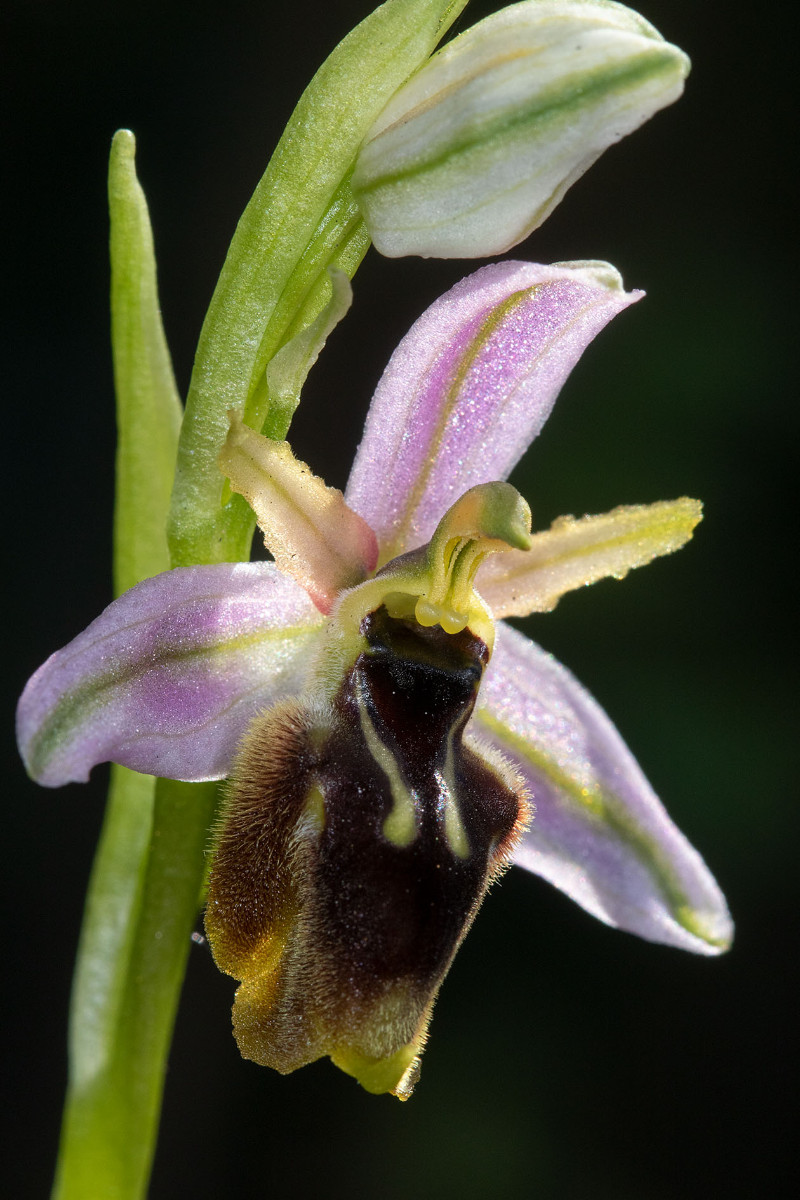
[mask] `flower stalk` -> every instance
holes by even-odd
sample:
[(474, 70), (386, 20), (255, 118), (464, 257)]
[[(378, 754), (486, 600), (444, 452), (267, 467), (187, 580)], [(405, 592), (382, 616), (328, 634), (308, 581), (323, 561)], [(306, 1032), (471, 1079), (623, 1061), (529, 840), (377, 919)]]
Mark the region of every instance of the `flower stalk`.
[[(606, 923), (707, 955), (726, 948), (732, 931), (724, 900), (703, 862), (673, 825), (608, 719), (565, 670), (498, 619), (550, 610), (564, 592), (641, 565), (686, 543), (702, 513), (689, 499), (561, 520), (532, 536), (530, 507), (505, 479), (540, 429), (579, 354), (608, 321), (637, 299), (607, 263), (497, 263), (473, 274), (433, 305), (401, 342), (377, 389), (346, 495), (324, 486), (284, 441), (307, 374), (351, 300), (350, 281), (373, 237), (385, 253), (485, 255), (514, 244), (537, 224), (600, 151), (679, 94), (688, 62), (635, 13), (604, 0), (527, 0), (473, 28), (424, 65), (467, 0), (388, 0), (336, 47), (304, 93), (237, 229), (200, 337), (185, 413), (181, 409), (159, 311), (152, 235), (129, 132), (115, 135), (110, 162), (112, 337), (119, 431), (112, 606), (33, 676), (19, 704), (19, 745), (31, 774), (50, 787), (85, 777), (96, 763), (113, 760), (109, 801), (89, 891), (71, 1005), (69, 1085), (55, 1193), (58, 1200), (136, 1200), (146, 1192), (157, 1132), (166, 1060), (193, 928), (204, 896), (210, 824), (217, 813), (206, 924), (217, 964), (240, 981), (233, 1019), (242, 1054), (285, 1072), (325, 1055), (370, 1091), (411, 1095), (437, 990), (488, 886), (513, 860), (546, 877)], [(275, 561), (246, 562), (256, 522)]]

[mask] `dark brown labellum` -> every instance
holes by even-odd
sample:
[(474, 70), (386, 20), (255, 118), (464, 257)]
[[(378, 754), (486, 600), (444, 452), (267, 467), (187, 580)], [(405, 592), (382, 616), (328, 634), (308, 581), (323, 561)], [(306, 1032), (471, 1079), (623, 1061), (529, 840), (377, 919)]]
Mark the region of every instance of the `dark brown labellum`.
[[(503, 866), (528, 814), (523, 793), (513, 775), (463, 742), (488, 654), (486, 646), (467, 629), (456, 635), (391, 616), (381, 607), (363, 621), (364, 647), (329, 706), (293, 701), (270, 710), (248, 732), (217, 838), (206, 926), (218, 964), (241, 980), (233, 1019), (242, 1054), (286, 1072), (326, 1054), (370, 1086), (363, 1065), (410, 1060), (421, 1047), (435, 994), (492, 878)], [(392, 1090), (379, 1071), (375, 1090)]]

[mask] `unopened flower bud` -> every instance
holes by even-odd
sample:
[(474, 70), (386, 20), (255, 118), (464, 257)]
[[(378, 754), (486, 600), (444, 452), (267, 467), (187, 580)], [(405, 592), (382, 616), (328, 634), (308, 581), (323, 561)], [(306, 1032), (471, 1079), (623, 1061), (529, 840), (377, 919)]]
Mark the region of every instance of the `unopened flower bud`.
[(387, 256), (476, 257), (502, 253), (520, 242), (548, 216), (570, 186), (603, 152), (681, 95), (689, 59), (630, 8), (603, 0), (526, 0), (484, 19), (442, 49), (392, 97), (361, 148), (353, 178), (353, 188), (377, 249)]

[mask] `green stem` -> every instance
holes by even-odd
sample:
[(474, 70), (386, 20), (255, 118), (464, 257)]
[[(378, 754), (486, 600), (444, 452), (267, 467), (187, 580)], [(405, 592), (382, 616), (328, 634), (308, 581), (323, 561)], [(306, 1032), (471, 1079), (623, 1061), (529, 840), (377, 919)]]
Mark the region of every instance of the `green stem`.
[(113, 1197), (125, 1195), (121, 1168), (124, 1149), (115, 1130), (117, 1105), (113, 1049), (119, 1037), (120, 1012), (126, 984), (152, 829), (155, 779), (113, 766), (105, 817), (88, 889), (71, 999), (69, 1041), (69, 1079), (53, 1200), (72, 1200), (93, 1195)]
[(193, 927), (198, 918), (207, 831), (215, 810), (216, 784), (183, 784), (139, 775), (116, 768), (90, 886), (73, 993), (70, 1039), (71, 1072), (53, 1200), (131, 1200), (145, 1195), (156, 1141), (166, 1061)]

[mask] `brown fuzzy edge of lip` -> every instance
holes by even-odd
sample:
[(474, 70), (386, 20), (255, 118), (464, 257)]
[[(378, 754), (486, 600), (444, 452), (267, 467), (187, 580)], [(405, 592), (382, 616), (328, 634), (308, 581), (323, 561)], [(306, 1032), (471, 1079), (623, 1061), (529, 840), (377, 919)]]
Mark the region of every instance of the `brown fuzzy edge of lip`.
[[(219, 968), (241, 980), (234, 1007), (234, 1029), (243, 1056), (286, 1073), (328, 1053), (336, 1060), (382, 1062), (412, 1045), (420, 1051), (439, 987), (490, 883), (500, 874), (528, 817), (527, 796), (511, 769), (462, 739), (489, 651), (468, 629), (455, 636), (389, 618), (385, 612), (375, 625), (364, 625), (365, 646), (330, 706), (294, 700), (279, 703), (253, 722), (243, 742), (215, 838), (206, 927)], [(417, 808), (418, 833), (408, 846), (397, 847), (382, 835), (392, 801), (384, 772), (364, 739), (360, 704), (367, 703), (383, 746), (391, 748)], [(443, 740), (452, 749), (452, 787), (472, 852), (461, 859), (445, 837), (440, 796), (433, 786), (444, 760)]]

